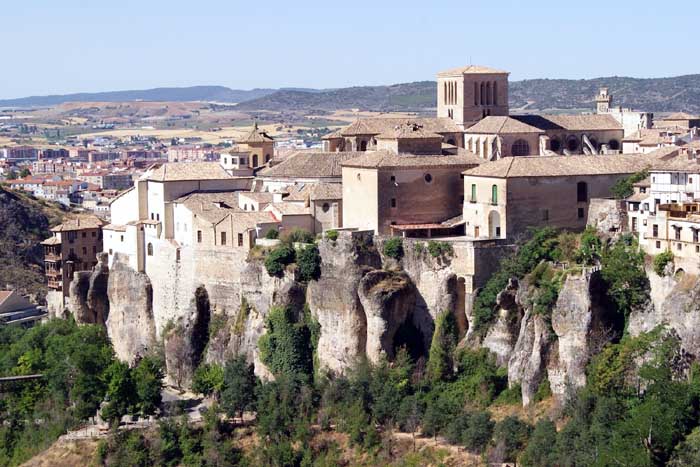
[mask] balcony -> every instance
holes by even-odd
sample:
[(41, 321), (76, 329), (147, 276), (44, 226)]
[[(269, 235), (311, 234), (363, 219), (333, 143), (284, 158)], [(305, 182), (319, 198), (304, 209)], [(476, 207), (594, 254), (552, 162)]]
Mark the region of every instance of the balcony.
[(46, 253), (44, 257), (44, 260), (48, 262), (60, 262), (61, 260), (61, 258), (59, 254), (53, 253)]

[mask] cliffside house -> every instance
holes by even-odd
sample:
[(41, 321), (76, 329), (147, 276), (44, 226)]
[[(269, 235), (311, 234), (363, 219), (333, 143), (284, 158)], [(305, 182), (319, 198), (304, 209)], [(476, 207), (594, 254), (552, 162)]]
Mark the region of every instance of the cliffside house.
[(197, 192), (214, 192), (247, 190), (251, 187), (252, 177), (233, 177), (217, 162), (193, 162), (189, 163), (169, 163), (152, 165), (133, 186), (113, 199), (110, 205), (111, 223), (104, 227), (105, 250), (109, 255), (109, 262), (111, 266), (114, 254), (119, 253), (126, 255), (132, 268), (138, 271), (144, 271), (148, 245), (157, 250), (159, 245), (173, 240), (175, 234), (174, 201), (185, 195)]
[(97, 263), (96, 255), (103, 250), (103, 234), (101, 229), (105, 225), (105, 221), (95, 216), (81, 216), (64, 222), (52, 228), (52, 237), (43, 241), (45, 272), (49, 289), (62, 292), (65, 298), (69, 293), (69, 286), (72, 280), (74, 272), (91, 270)]

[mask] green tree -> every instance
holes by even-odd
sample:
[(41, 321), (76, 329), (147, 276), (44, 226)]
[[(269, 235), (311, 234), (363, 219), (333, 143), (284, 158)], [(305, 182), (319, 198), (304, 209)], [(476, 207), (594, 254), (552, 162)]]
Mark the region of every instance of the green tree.
[(458, 338), (458, 332), (455, 317), (448, 309), (439, 314), (435, 322), (435, 330), (433, 334), (427, 367), (427, 378), (433, 383), (451, 378), (453, 365), (453, 356), (456, 346)]
[(512, 462), (516, 461), (518, 455), (528, 442), (531, 431), (531, 426), (524, 422), (513, 416), (509, 416), (496, 424), (494, 431), (494, 441), (496, 446), (496, 450), (501, 451), (503, 462)]
[(700, 465), (700, 427), (696, 427), (684, 440), (675, 447), (673, 454), (668, 464), (669, 467), (683, 467), (696, 465)]
[(194, 373), (192, 383), (192, 391), (203, 394), (207, 396), (213, 395), (217, 398), (222, 390), (224, 383), (224, 370), (220, 365), (214, 364), (207, 364), (203, 363), (198, 366)]
[(162, 362), (154, 357), (148, 356), (141, 359), (131, 373), (136, 392), (138, 411), (143, 415), (150, 415), (155, 413), (162, 401), (163, 376), (164, 377)]
[(269, 229), (265, 235), (265, 238), (268, 239), (272, 240), (274, 239), (278, 239), (279, 235), (279, 231), (276, 229)]
[(553, 467), (555, 463), (553, 452), (557, 437), (556, 425), (551, 420), (540, 420), (535, 426), (526, 448), (520, 460), (523, 466), (528, 467)]
[(634, 193), (634, 184), (648, 178), (649, 174), (645, 169), (644, 171), (637, 172), (631, 175), (617, 180), (617, 181), (611, 188), (611, 192), (616, 199), (624, 199), (630, 196)]
[(297, 323), (293, 312), (287, 307), (271, 307), (266, 320), (266, 333), (260, 337), (258, 344), (262, 361), (276, 375), (285, 374), (303, 375), (306, 379), (313, 374), (313, 356), (310, 331), (305, 323)]
[(25, 178), (30, 176), (31, 174), (30, 170), (28, 168), (24, 168), (20, 171), (19, 176), (21, 178)]
[(312, 280), (316, 280), (320, 277), (321, 271), (321, 257), (317, 245), (309, 245), (298, 250), (296, 256), (296, 260), (301, 281), (307, 282)]
[(674, 255), (669, 249), (655, 256), (653, 262), (653, 268), (655, 273), (659, 276), (664, 277), (665, 273), (666, 266), (674, 261)]
[(282, 276), (287, 265), (292, 264), (295, 260), (296, 255), (293, 247), (287, 244), (280, 244), (271, 251), (270, 252), (265, 259), (265, 266), (267, 271), (270, 276), (280, 277)]
[(256, 378), (254, 374), (253, 366), (247, 363), (244, 356), (239, 355), (227, 361), (223, 373), (223, 388), (221, 394), (221, 403), (223, 408), (229, 416), (242, 418), (243, 412), (252, 408), (255, 403), (255, 396)]
[(137, 403), (136, 388), (131, 376), (131, 372), (127, 364), (119, 361), (115, 361), (106, 370), (105, 375), (108, 385), (106, 397), (107, 401), (107, 405), (103, 408), (102, 413), (103, 418), (112, 422), (118, 421), (123, 416), (133, 411), (134, 406)]
[(602, 264), (601, 273), (608, 286), (608, 294), (618, 307), (618, 311), (622, 312), (626, 316), (634, 309), (645, 304), (649, 298), (649, 282), (644, 269), (644, 254), (639, 250), (635, 239), (630, 236), (624, 236), (613, 245), (603, 252), (601, 263)]

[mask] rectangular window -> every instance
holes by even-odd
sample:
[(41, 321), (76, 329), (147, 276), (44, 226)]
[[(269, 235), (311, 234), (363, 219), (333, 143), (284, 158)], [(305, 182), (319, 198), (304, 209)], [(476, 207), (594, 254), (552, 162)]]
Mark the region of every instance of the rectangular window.
[(652, 235), (653, 237), (657, 237), (659, 236), (658, 231), (658, 224), (654, 224), (653, 227), (653, 231)]
[(579, 219), (585, 218), (584, 217), (584, 208), (578, 208), (578, 210), (577, 214)]
[(471, 193), (470, 202), (475, 203), (477, 200), (477, 194), (476, 196), (477, 191), (476, 184), (472, 184), (471, 187)]
[(124, 235), (121, 235), (120, 237), (120, 241), (123, 242), (124, 242)]
[(649, 209), (649, 203), (644, 203), (643, 205), (643, 209), (644, 211), (648, 211)]
[(699, 240), (699, 230), (697, 229), (692, 229), (693, 235), (693, 242), (696, 242), (696, 244)]
[(226, 245), (226, 232), (221, 232), (221, 245)]
[(633, 232), (637, 232), (638, 226), (638, 219), (635, 217), (633, 217), (632, 220), (632, 230)]
[(160, 217), (159, 214), (156, 214), (156, 220), (159, 221), (160, 221)]
[(548, 221), (549, 219), (549, 211), (548, 209), (544, 209), (542, 212), (542, 220), (544, 221)]
[(202, 243), (202, 232), (203, 231), (199, 230), (197, 232), (197, 241), (198, 243)]
[(82, 238), (86, 238), (87, 236), (87, 232), (82, 232)]
[(682, 250), (682, 245), (681, 243), (677, 243), (677, 249), (678, 251)]
[(243, 246), (243, 235), (242, 233), (238, 233), (238, 246), (241, 247)]
[(87, 249), (86, 247), (82, 247), (82, 253), (83, 255), (87, 255)]
[(675, 239), (677, 240), (681, 240), (681, 228), (676, 228), (675, 231)]
[(659, 249), (661, 248), (661, 243), (660, 241), (656, 241), (655, 244), (656, 248)]
[(395, 198), (392, 198), (391, 201), (391, 208), (395, 208), (397, 207), (397, 203)]
[(93, 254), (96, 254), (96, 246), (93, 246), (92, 249)]
[(96, 237), (96, 232), (94, 231), (93, 230), (92, 235), (93, 238)]
[(396, 177), (393, 175), (391, 176), (390, 177), (390, 181), (393, 183), (397, 182), (396, 181)]

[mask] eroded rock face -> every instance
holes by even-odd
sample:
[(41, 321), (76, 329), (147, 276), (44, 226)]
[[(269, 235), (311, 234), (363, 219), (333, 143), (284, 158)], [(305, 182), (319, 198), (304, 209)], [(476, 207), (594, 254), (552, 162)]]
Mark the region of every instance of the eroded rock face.
[[(511, 357), (515, 345), (518, 340), (520, 331), (520, 323), (523, 312), (523, 307), (521, 303), (520, 285), (516, 279), (511, 279), (506, 289), (502, 291), (498, 294), (496, 302), (499, 309), (495, 323), (491, 326), (482, 343), (483, 347), (487, 348), (496, 355), (497, 364), (501, 366), (507, 365)], [(524, 285), (524, 291), (528, 287)]]
[(139, 357), (155, 349), (156, 341), (152, 305), (152, 289), (150, 280), (146, 274), (137, 272), (130, 268), (126, 258), (122, 259), (119, 254), (115, 254), (113, 264), (109, 274), (107, 290), (110, 306), (106, 326), (116, 354), (119, 359), (132, 363)]
[[(360, 300), (366, 315), (367, 329), (366, 354), (369, 361), (376, 363), (385, 355), (388, 359), (394, 359), (397, 342), (397, 332), (402, 325), (411, 326), (417, 329), (424, 325), (416, 314), (421, 312), (416, 307), (416, 294), (414, 286), (406, 274), (381, 270), (375, 270), (366, 274), (360, 282), (358, 291)], [(424, 340), (424, 335), (414, 336)], [(421, 346), (426, 347), (424, 341)], [(432, 335), (431, 329), (428, 335)]]
[(651, 300), (647, 307), (641, 310), (635, 310), (630, 314), (628, 328), (630, 335), (636, 336), (643, 332), (648, 332), (660, 325), (664, 325), (677, 334), (680, 338), (682, 347), (687, 351), (695, 355), (700, 355), (700, 278), (688, 275), (683, 275), (676, 278), (671, 275), (660, 277), (649, 269), (646, 274), (649, 278), (651, 288), (650, 292)]
[(586, 385), (586, 367), (591, 357), (598, 352), (615, 334), (615, 323), (611, 321), (610, 306), (602, 301), (605, 295), (599, 273), (598, 273), (567, 277), (562, 287), (555, 307), (552, 313), (552, 327), (557, 337), (557, 341), (553, 346), (553, 354), (548, 366), (548, 375), (552, 392), (559, 402), (563, 402), (577, 389)]
[(78, 324), (97, 324), (105, 326), (109, 312), (109, 302), (107, 294), (107, 290), (109, 274), (107, 263), (107, 255), (101, 252), (98, 256), (98, 263), (91, 272), (83, 271), (74, 273), (74, 277), (70, 284), (69, 295), (67, 302), (67, 307)]
[(337, 241), (325, 239), (319, 243), (319, 251), (322, 257), (321, 275), (318, 281), (313, 281), (308, 285), (307, 300), (312, 314), (322, 327), (318, 345), (318, 358), (321, 367), (332, 372), (341, 373), (353, 366), (366, 349), (367, 321), (363, 307), (358, 294), (358, 289), (361, 279), (370, 271), (381, 267), (381, 259), (370, 239), (354, 238), (349, 232), (340, 232)]
[(508, 363), (508, 380), (510, 386), (520, 383), (523, 406), (528, 406), (531, 402), (546, 374), (549, 353), (553, 338), (549, 323), (541, 316), (533, 313), (531, 309), (526, 309), (520, 324), (520, 329), (517, 341), (510, 356)]

